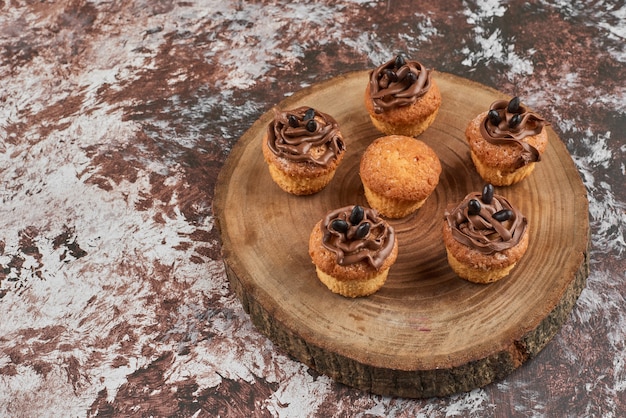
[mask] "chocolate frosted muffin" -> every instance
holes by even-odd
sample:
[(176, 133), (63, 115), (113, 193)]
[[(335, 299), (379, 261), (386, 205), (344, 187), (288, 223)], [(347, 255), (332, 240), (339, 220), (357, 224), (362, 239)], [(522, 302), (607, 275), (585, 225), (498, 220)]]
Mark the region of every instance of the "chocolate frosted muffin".
[(371, 71), (369, 80), (365, 93), (365, 106), (375, 127), (382, 132), (388, 135), (396, 134), (414, 137), (419, 135), (427, 129), (434, 121), (441, 105), (441, 95), (436, 82), (432, 76), (432, 71), (427, 69), (419, 62), (405, 59), (401, 54)]
[(274, 120), (269, 124), (262, 143), (263, 156), (268, 165), (270, 174), (274, 182), (284, 191), (297, 195), (309, 195), (320, 191), (330, 182), (334, 175), (345, 154), (345, 144), (337, 122), (332, 116), (308, 107), (300, 107), (289, 111), (280, 111), (276, 110)]
[(395, 263), (398, 252), (398, 243), (394, 229), (383, 220), (374, 209), (353, 205), (330, 211), (316, 224), (311, 233), (309, 243), (309, 253), (315, 266), (318, 278), (333, 292), (346, 297), (357, 297), (370, 295), (380, 289), (386, 281), (390, 267)]
[(496, 101), (491, 105), (489, 110), (480, 114), (469, 123), (465, 133), (470, 149), (470, 155), (478, 172), (484, 180), (497, 186), (506, 186), (514, 184), (527, 177), (535, 169), (535, 163), (541, 160), (541, 155), (547, 147), (548, 139), (545, 128), (546, 121), (519, 102), (520, 98), (516, 97), (509, 101), (503, 100)]
[(445, 211), (443, 226), (443, 238), (447, 253), (448, 262), (457, 275), (469, 281), (477, 283), (490, 283), (501, 279), (509, 273), (526, 252), (529, 240), (528, 221), (519, 210), (512, 206), (507, 199), (494, 193), (492, 184), (486, 184), (482, 193), (477, 192), (468, 194), (458, 205), (450, 207)]

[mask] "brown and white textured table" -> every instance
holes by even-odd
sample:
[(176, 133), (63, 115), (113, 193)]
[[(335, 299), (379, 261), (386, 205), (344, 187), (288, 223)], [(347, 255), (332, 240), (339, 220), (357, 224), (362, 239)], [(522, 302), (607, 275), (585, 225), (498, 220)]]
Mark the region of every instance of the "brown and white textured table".
[[(620, 1), (573, 2), (553, 1), (327, 1), (316, 2), (164, 1), (111, 2), (75, 0), (50, 2), (0, 1), (0, 416), (581, 416), (614, 417), (626, 415), (626, 158), (626, 6)], [(234, 143), (258, 117), (296, 90), (350, 71), (372, 68), (400, 50), (440, 71), (455, 74), (520, 97), (549, 120), (571, 153), (588, 192), (591, 233), (591, 269), (586, 286), (565, 325), (540, 354), (505, 379), (481, 389), (444, 398), (414, 400), (373, 395), (338, 384), (291, 359), (254, 328), (229, 287), (220, 255), (220, 240), (211, 210), (216, 177)]]

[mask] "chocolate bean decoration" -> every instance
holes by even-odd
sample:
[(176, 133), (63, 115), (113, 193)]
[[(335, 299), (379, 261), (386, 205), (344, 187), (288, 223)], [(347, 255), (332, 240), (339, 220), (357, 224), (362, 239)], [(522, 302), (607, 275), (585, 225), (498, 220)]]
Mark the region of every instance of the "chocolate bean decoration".
[(363, 219), (364, 215), (364, 211), (362, 207), (358, 205), (355, 205), (351, 213), (349, 218), (349, 222), (353, 225), (358, 225)]
[(487, 116), (488, 116), (489, 121), (495, 126), (497, 126), (500, 124), (501, 120), (501, 118), (497, 110), (493, 109), (489, 111)]
[(522, 119), (522, 117), (520, 114), (516, 114), (509, 120), (508, 125), (511, 128), (513, 128), (521, 123)]
[(385, 69), (384, 72), (384, 74), (388, 77), (389, 81), (393, 82), (397, 82), (398, 80), (398, 78), (397, 73), (390, 69)]
[(407, 64), (403, 56), (401, 55), (397, 55), (397, 56), (394, 63), (395, 68), (398, 69)]
[(303, 119), (304, 121), (313, 119), (315, 116), (315, 109), (311, 108), (309, 108), (305, 113)]
[(370, 230), (370, 223), (368, 222), (364, 222), (363, 224), (359, 225), (355, 232), (355, 238), (358, 239), (364, 239), (368, 234)]
[(468, 214), (471, 215), (478, 215), (480, 212), (482, 207), (479, 201), (475, 199), (471, 199), (468, 203)]
[(513, 212), (512, 211), (507, 209), (504, 209), (497, 212), (492, 215), (492, 218), (500, 222), (501, 222), (505, 221), (509, 219), (513, 216)]
[(349, 224), (344, 220), (340, 219), (336, 219), (331, 222), (331, 229), (332, 229), (340, 233), (345, 233), (349, 228)]
[(317, 128), (317, 122), (313, 119), (311, 119), (307, 122), (306, 127), (307, 131), (311, 132), (315, 132)]
[(520, 110), (520, 98), (516, 96), (517, 97), (512, 98), (509, 103), (507, 107), (507, 111), (510, 113), (518, 113)]
[(481, 199), (483, 203), (488, 204), (490, 204), (492, 201), (494, 193), (494, 188), (492, 184), (488, 183), (483, 187)]

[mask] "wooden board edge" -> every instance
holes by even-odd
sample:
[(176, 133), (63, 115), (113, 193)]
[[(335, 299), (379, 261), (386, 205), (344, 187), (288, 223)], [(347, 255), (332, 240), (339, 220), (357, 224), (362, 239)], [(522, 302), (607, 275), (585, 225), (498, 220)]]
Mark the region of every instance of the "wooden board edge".
[(536, 355), (552, 340), (569, 316), (578, 298), (585, 286), (589, 271), (589, 251), (579, 254), (582, 258), (580, 267), (561, 301), (553, 310), (536, 328), (518, 340), (514, 340), (506, 347), (486, 357), (451, 368), (427, 370), (394, 370), (370, 366), (335, 353), (330, 353), (322, 347), (312, 345), (296, 334), (289, 331), (289, 327), (279, 324), (275, 316), (269, 312), (251, 295), (246, 292), (245, 288), (232, 268), (225, 262), (227, 275), (231, 288), (241, 302), (243, 307), (258, 330), (289, 355), (317, 372), (328, 376), (342, 384), (379, 395), (415, 398), (442, 397), (479, 388), (503, 379)]

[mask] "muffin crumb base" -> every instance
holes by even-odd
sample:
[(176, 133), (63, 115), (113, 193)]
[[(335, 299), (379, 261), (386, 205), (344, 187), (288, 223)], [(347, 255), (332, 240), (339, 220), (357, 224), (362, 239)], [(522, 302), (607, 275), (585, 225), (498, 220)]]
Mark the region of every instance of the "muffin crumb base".
[(345, 297), (349, 297), (353, 298), (367, 296), (372, 294), (379, 290), (384, 284), (388, 276), (389, 268), (382, 270), (377, 274), (364, 280), (351, 280), (347, 281), (343, 280), (339, 280), (330, 275), (325, 273), (318, 267), (316, 267), (316, 272), (320, 281), (333, 292), (341, 295)]

